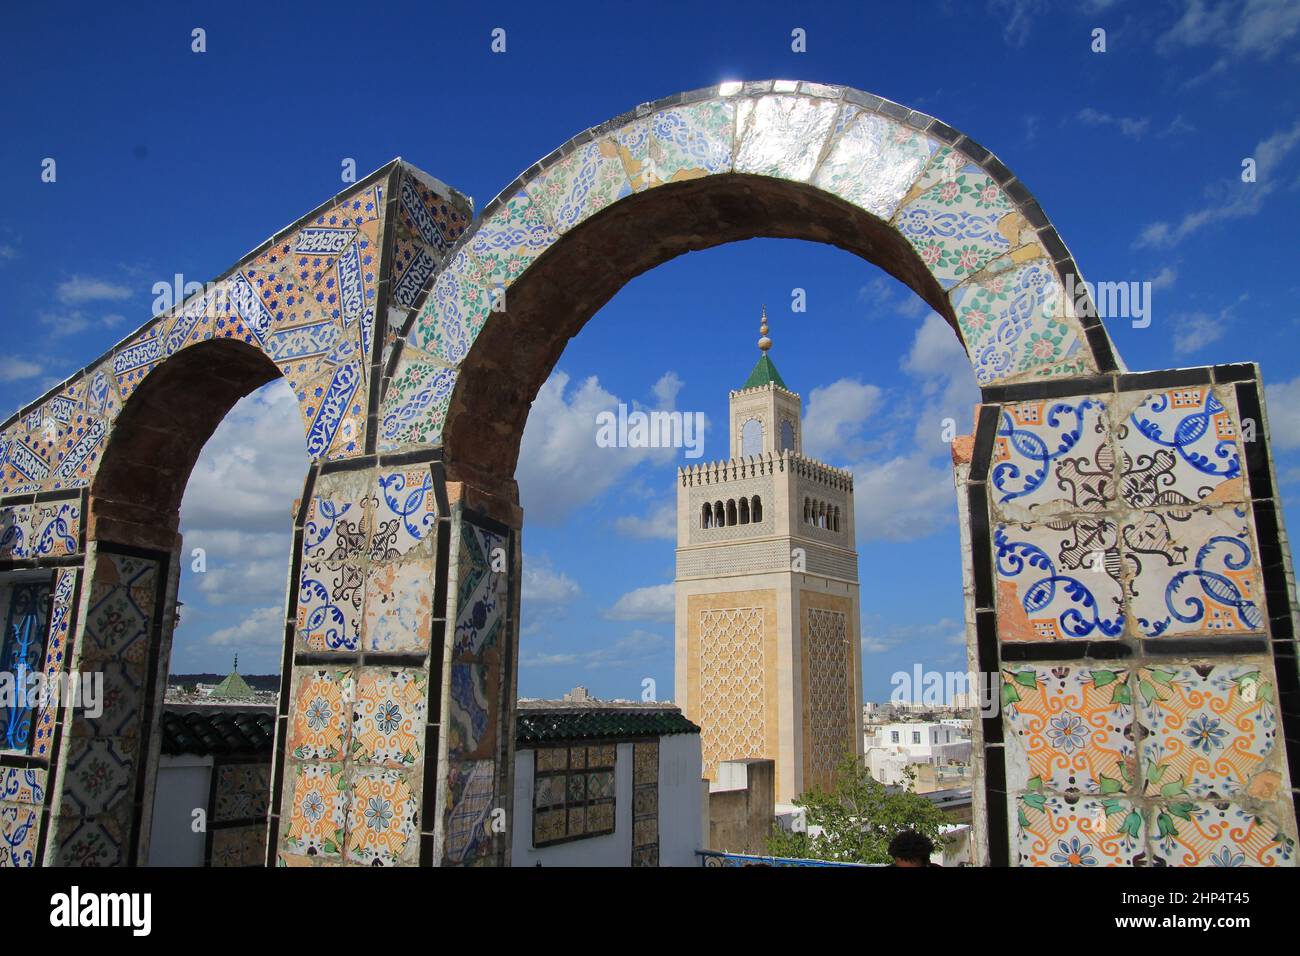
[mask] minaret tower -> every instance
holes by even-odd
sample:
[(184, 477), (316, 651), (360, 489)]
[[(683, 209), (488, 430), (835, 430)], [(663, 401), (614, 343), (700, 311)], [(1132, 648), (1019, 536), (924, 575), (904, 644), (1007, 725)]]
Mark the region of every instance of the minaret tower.
[(773, 344), (764, 307), (760, 322), (759, 359), (741, 387), (729, 393), (729, 459), (679, 469), (675, 658), (676, 695), (688, 717), (701, 726), (705, 777), (713, 780), (720, 761), (745, 758), (772, 758), (776, 763), (777, 802), (789, 802), (814, 786), (830, 786), (834, 768), (845, 755), (862, 753), (858, 577), (854, 533), (852, 475), (802, 455), (801, 397), (787, 388), (769, 354)]

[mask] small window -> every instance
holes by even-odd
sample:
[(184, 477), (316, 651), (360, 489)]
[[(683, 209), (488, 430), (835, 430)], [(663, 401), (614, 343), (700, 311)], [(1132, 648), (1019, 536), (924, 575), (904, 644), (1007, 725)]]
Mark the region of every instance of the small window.
[(780, 450), (795, 450), (795, 435), (793, 423), (787, 419), (781, 422), (780, 435), (780, 439), (781, 443)]
[[(49, 621), (51, 585), (47, 575), (39, 579), (18, 580), (0, 584), (0, 621), (4, 621), (4, 633), (0, 637), (0, 671), (9, 676), (12, 688), (30, 688), (29, 675), (41, 673)], [(30, 750), (34, 711), (25, 694), (0, 703), (0, 749), (26, 753)]]
[(750, 419), (743, 424), (741, 435), (741, 455), (746, 457), (751, 456), (757, 456), (763, 454), (763, 425), (758, 419)]
[(750, 511), (748, 499), (742, 498), (739, 501), (739, 524), (750, 524)]
[(752, 499), (751, 519), (755, 524), (763, 521), (761, 497), (756, 495)]
[(891, 731), (891, 742), (896, 744), (900, 742), (900, 737), (898, 731)]
[(735, 499), (732, 499), (727, 501), (726, 514), (726, 524), (733, 527), (737, 522), (737, 512)]
[(912, 744), (921, 744), (921, 733), (918, 731), (912, 731)]
[(533, 847), (538, 847), (611, 833), (615, 830), (615, 771), (617, 747), (614, 743), (592, 745), (539, 747), (534, 753)]
[(701, 521), (701, 527), (707, 529), (712, 526), (712, 513), (711, 504), (705, 503), (702, 508)]

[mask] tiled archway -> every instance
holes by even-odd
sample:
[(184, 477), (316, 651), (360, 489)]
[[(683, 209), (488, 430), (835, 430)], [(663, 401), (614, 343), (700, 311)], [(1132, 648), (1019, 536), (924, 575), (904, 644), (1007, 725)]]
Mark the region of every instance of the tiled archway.
[[(468, 204), (450, 189), (396, 161), (266, 243), (210, 288), (167, 313), (5, 424), (0, 440), (5, 571), (47, 575), (53, 593), (42, 667), (61, 670), (91, 646), (95, 600), (133, 599), (149, 654), (167, 645), (167, 554), (89, 546), (83, 516), (99, 512), (87, 493), (122, 405), (153, 371), (194, 343), (229, 336), (259, 350), (296, 388), (313, 465), (296, 518), (268, 862), (290, 865), (497, 863), (506, 861), (519, 596), (518, 507), (512, 475), (528, 406), (570, 336), (629, 278), (680, 252), (758, 235), (832, 242), (876, 262), (915, 289), (961, 336), (984, 395), (974, 436), (954, 446), (966, 561), (971, 664), (1002, 679), (1004, 710), (981, 721), (981, 856), (991, 863), (1052, 864), (1063, 858), (1190, 865), (1239, 856), (1258, 863), (1293, 863), (1299, 705), (1290, 560), (1273, 478), (1257, 367), (1248, 364), (1129, 375), (1120, 364), (1064, 244), (1031, 194), (994, 155), (940, 121), (871, 95), (820, 83), (733, 83), (649, 103), (574, 138), (511, 183), (467, 231)], [(114, 750), (120, 783), (94, 794), (76, 790), (75, 717), (35, 712), (32, 749), (1, 756), (6, 785), (0, 820), (9, 861), (127, 861), (137, 845), (141, 764)], [(1180, 730), (1206, 694), (1219, 694), (1234, 762), (1204, 764), (1175, 755)], [(1064, 713), (1111, 728), (1101, 740), (1050, 723)], [(154, 602), (139, 603), (137, 575), (152, 574)], [(78, 807), (75, 828), (60, 819), (66, 796)]]

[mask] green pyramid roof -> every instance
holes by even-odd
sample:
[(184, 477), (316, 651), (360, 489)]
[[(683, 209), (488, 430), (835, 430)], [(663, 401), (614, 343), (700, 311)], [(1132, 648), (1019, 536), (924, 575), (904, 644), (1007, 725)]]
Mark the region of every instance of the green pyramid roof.
[(769, 384), (774, 384), (788, 391), (787, 387), (769, 356), (765, 352), (757, 362), (746, 381), (742, 386), (742, 390), (762, 386)]
[(215, 697), (253, 697), (254, 693), (252, 689), (236, 670), (229, 675), (214, 688), (210, 696)]

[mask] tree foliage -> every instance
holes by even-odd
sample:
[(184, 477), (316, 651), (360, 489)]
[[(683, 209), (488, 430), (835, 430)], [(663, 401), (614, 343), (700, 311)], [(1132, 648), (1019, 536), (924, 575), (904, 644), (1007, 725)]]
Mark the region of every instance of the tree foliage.
[(769, 852), (775, 856), (857, 863), (892, 863), (887, 847), (890, 841), (901, 830), (912, 829), (928, 837), (938, 846), (940, 828), (949, 822), (931, 801), (913, 792), (910, 775), (905, 789), (893, 792), (872, 777), (859, 760), (850, 755), (837, 768), (833, 789), (825, 791), (815, 788), (795, 801), (795, 805), (805, 809), (808, 828), (821, 827), (821, 832), (813, 837), (807, 832), (789, 832), (776, 825), (768, 842)]

